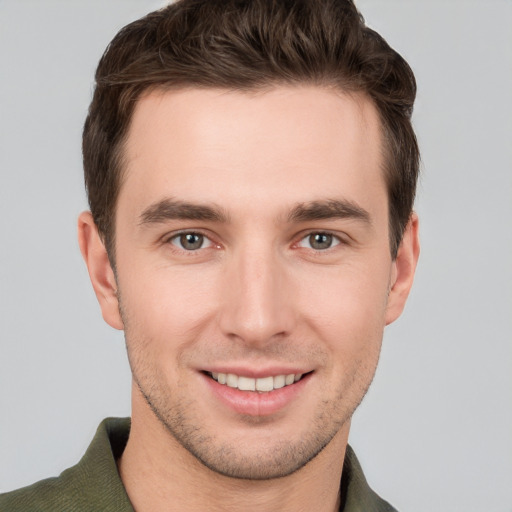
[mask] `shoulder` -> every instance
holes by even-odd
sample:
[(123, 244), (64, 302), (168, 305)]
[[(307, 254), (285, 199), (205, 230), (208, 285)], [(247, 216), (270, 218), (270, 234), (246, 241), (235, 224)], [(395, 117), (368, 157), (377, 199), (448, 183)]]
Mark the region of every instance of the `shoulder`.
[(3, 512), (39, 512), (67, 510), (76, 510), (74, 505), (76, 502), (76, 485), (73, 484), (73, 475), (68, 473), (73, 473), (73, 468), (64, 472), (58, 477), (46, 479), (26, 487), (0, 495), (0, 510)]
[(395, 508), (371, 489), (365, 477), (360, 464), (354, 452), (348, 444), (344, 462), (342, 478), (340, 491), (342, 500), (342, 506), (340, 510), (344, 512), (398, 512)]
[(0, 495), (0, 512), (79, 512), (95, 510), (101, 510), (107, 512), (118, 512), (133, 511), (118, 474), (115, 460), (124, 447), (129, 431), (129, 419), (107, 419), (101, 423), (91, 444), (78, 464), (62, 472), (60, 476), (43, 480), (32, 485)]

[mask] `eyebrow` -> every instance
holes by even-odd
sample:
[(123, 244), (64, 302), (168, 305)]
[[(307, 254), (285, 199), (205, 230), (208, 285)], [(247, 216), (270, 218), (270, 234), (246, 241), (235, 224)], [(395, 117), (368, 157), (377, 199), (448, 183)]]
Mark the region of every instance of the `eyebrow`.
[(148, 225), (160, 223), (170, 220), (199, 220), (204, 221), (227, 222), (228, 217), (221, 207), (215, 204), (209, 205), (196, 204), (169, 198), (165, 198), (149, 206), (141, 213), (139, 223), (141, 225)]
[(318, 220), (341, 219), (354, 219), (365, 223), (371, 225), (371, 218), (369, 212), (353, 202), (348, 200), (331, 199), (320, 201), (313, 201), (305, 203), (300, 203), (292, 209), (288, 216), (288, 222), (301, 222)]
[[(165, 198), (144, 209), (140, 216), (139, 225), (148, 225), (160, 223), (170, 220), (196, 220), (226, 223), (229, 217), (219, 205), (197, 204), (170, 198)], [(364, 209), (351, 201), (336, 199), (329, 199), (297, 204), (288, 214), (288, 222), (302, 222), (318, 220), (339, 219), (353, 219), (362, 221), (367, 224), (371, 224), (370, 214)]]

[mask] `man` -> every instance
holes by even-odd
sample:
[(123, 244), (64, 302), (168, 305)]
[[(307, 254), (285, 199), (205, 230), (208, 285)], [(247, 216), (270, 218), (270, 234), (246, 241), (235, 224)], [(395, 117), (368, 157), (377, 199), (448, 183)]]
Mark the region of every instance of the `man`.
[(405, 61), (368, 27), (349, 0), (255, 1), (182, 0), (125, 27), (112, 41), (98, 66), (95, 91), (84, 129), (83, 147), (85, 178), (91, 211), (79, 216), (79, 243), (106, 323), (124, 331), (133, 379), (131, 420), (110, 419), (102, 423), (83, 460), (60, 476), (0, 497), (0, 510), (148, 510), (378, 511), (395, 510), (370, 489), (347, 442), (351, 416), (369, 388), (378, 360), (384, 327), (400, 316), (410, 289), (419, 252), (417, 218), (412, 211), (418, 167), (418, 149), (410, 121), (415, 92), (414, 76)]

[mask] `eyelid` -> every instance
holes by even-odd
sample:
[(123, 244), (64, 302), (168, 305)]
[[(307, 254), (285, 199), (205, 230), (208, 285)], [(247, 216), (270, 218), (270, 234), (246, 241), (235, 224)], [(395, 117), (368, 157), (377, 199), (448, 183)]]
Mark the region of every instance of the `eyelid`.
[[(177, 250), (186, 253), (190, 254), (199, 251), (203, 249), (207, 249), (212, 247), (219, 248), (220, 244), (214, 240), (214, 237), (208, 232), (202, 229), (183, 229), (168, 233), (161, 238), (163, 244), (171, 245)], [(177, 245), (172, 243), (173, 240), (176, 239), (182, 235), (186, 235), (187, 234), (195, 234), (203, 236), (209, 243), (209, 245), (200, 249), (194, 250), (188, 250), (181, 248)]]
[[(196, 229), (190, 228), (177, 230), (166, 234), (161, 238), (162, 244), (170, 244), (178, 250), (189, 254), (200, 251), (199, 250), (193, 251), (188, 251), (185, 249), (181, 249), (176, 245), (171, 243), (173, 240), (184, 234), (196, 234), (201, 235), (208, 240), (209, 246), (201, 248), (201, 249), (205, 249), (213, 247), (217, 248), (221, 248), (221, 244), (215, 240), (215, 238), (209, 231), (200, 228)], [(293, 244), (294, 247), (300, 247), (300, 242), (314, 234), (323, 234), (332, 236), (338, 243), (327, 249), (321, 250), (310, 249), (319, 253), (328, 251), (339, 245), (347, 245), (350, 237), (330, 230), (322, 229), (309, 229), (311, 230), (304, 231), (295, 237), (296, 240)]]
[[(347, 239), (337, 232), (332, 231), (323, 229), (310, 229), (310, 230), (303, 232), (298, 235), (297, 240), (293, 245), (296, 247), (302, 248), (309, 249), (317, 253), (328, 252), (333, 249), (339, 245), (345, 245), (348, 243)], [(309, 237), (315, 234), (328, 235), (334, 237), (332, 238), (338, 242), (326, 249), (316, 249), (309, 247), (304, 247), (299, 244)]]
[[(185, 233), (183, 234), (177, 235), (171, 238), (170, 241), (171, 244), (174, 245), (180, 249), (183, 249), (187, 251), (194, 252), (204, 249), (208, 248), (208, 247), (212, 246), (212, 241), (207, 237), (199, 233)], [(182, 244), (182, 236), (193, 235), (199, 238), (200, 237), (201, 242), (201, 246), (196, 249), (187, 249), (181, 246)]]

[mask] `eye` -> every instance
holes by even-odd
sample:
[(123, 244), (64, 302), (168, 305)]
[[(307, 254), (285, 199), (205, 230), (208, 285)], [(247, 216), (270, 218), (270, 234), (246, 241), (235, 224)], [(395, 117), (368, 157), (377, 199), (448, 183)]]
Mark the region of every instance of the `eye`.
[(319, 232), (314, 232), (316, 233), (311, 233), (305, 237), (299, 242), (298, 246), (320, 251), (329, 249), (341, 243), (340, 242), (339, 238), (329, 233)]
[(188, 232), (184, 233), (181, 233), (172, 237), (169, 241), (170, 243), (179, 248), (188, 251), (194, 251), (208, 247), (212, 246), (212, 242), (205, 236), (200, 233), (192, 232)]

